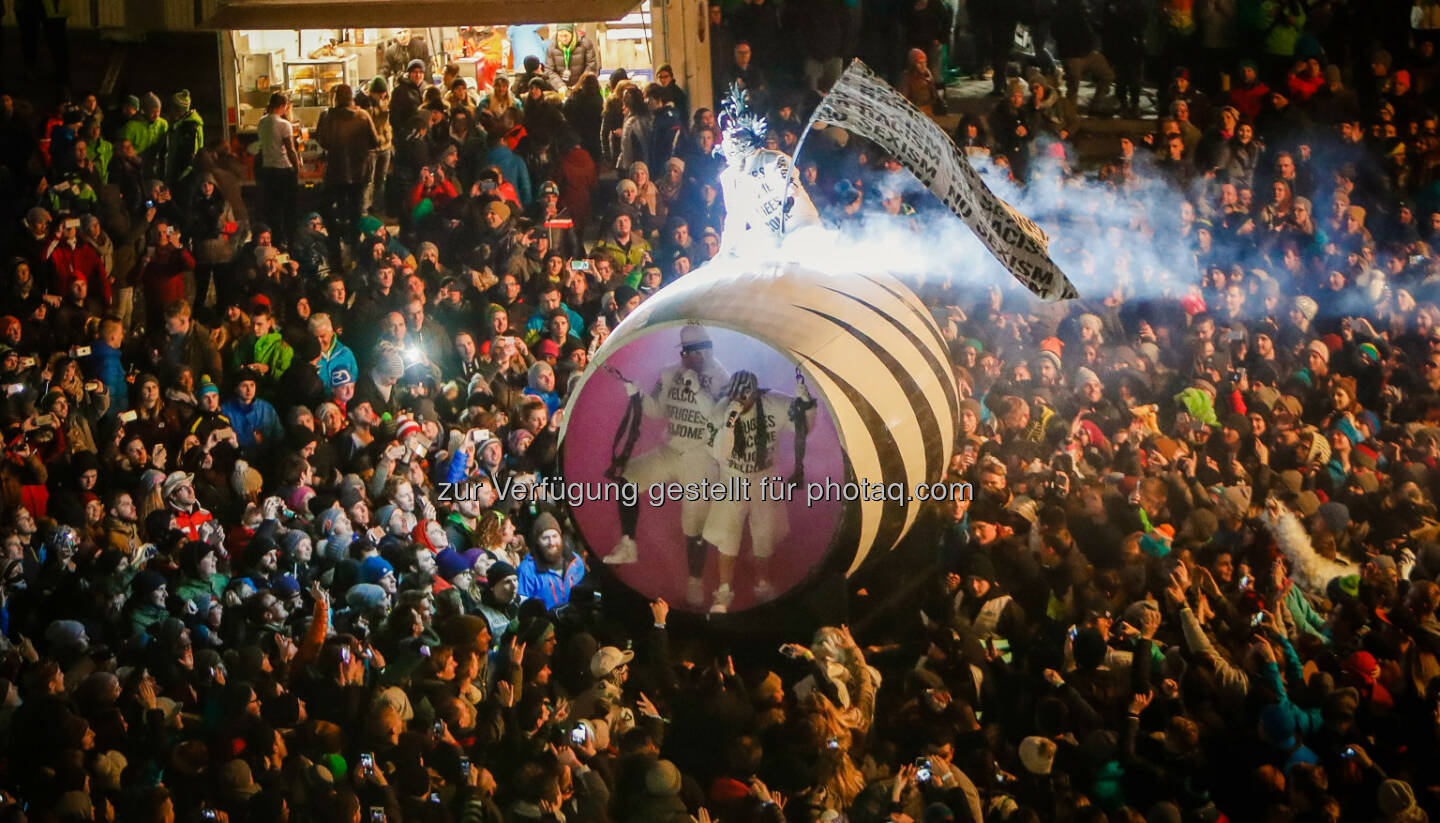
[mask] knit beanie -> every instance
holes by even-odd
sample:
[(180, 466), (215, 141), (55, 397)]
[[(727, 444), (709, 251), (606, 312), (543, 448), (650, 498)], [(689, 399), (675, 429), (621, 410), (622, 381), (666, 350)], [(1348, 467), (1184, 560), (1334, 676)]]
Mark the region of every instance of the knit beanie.
[(387, 593), (378, 586), (371, 583), (362, 583), (352, 587), (347, 591), (345, 599), (347, 604), (350, 608), (358, 610), (377, 609), (383, 606)]
[(377, 555), (366, 558), (361, 565), (361, 579), (366, 583), (376, 584), (388, 574), (393, 574), (394, 569), (390, 562)]
[(538, 547), (541, 537), (546, 531), (553, 530), (562, 533), (559, 522), (553, 515), (548, 512), (542, 512), (537, 516), (531, 529), (531, 533), (532, 545)]
[(394, 347), (387, 346), (382, 348), (377, 357), (375, 367), (377, 373), (388, 380), (398, 380), (404, 376), (405, 370), (404, 361), (400, 352)]
[(470, 571), (472, 567), (463, 555), (452, 548), (446, 548), (435, 556), (439, 576), (448, 581), (460, 574)]
[(1317, 516), (1332, 534), (1343, 534), (1350, 521), (1350, 514), (1348, 508), (1345, 504), (1333, 500), (1322, 504), (1317, 511)]

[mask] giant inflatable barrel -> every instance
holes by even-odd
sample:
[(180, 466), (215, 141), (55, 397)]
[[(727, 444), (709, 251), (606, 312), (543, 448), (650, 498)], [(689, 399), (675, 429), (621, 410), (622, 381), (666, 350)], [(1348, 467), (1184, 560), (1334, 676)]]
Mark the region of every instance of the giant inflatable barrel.
[[(760, 604), (754, 591), (757, 548), (770, 556), (764, 565), (774, 598), (801, 587), (821, 567), (852, 573), (870, 554), (891, 550), (915, 522), (924, 504), (895, 498), (943, 478), (958, 419), (958, 400), (943, 338), (933, 318), (910, 289), (892, 276), (876, 272), (822, 273), (793, 264), (765, 264), (720, 258), (653, 295), (614, 330), (571, 395), (563, 430), (565, 480), (597, 490), (620, 476), (636, 482), (638, 563), (610, 566), (623, 582), (648, 597), (664, 596), (675, 608), (686, 608), (688, 538), (706, 537), (705, 592), (716, 588), (716, 546), (740, 536), (732, 613)], [(762, 413), (779, 424), (764, 465), (746, 467), (775, 481), (743, 489), (721, 449), (699, 446), (697, 427), (707, 427), (704, 441), (725, 425), (725, 397), (707, 418), (674, 375), (681, 366), (681, 337), (713, 341), (708, 367), (716, 373), (703, 391), (724, 394), (723, 378), (743, 369), (757, 375)], [(593, 552), (606, 557), (623, 537), (624, 507), (608, 499), (572, 499), (572, 514)], [(813, 423), (800, 428), (785, 422), (805, 417), (796, 384), (797, 369), (815, 402)], [(637, 432), (627, 424), (637, 405), (626, 391), (627, 381), (651, 397)], [(786, 492), (780, 480), (795, 477), (795, 429), (804, 434), (803, 481)]]

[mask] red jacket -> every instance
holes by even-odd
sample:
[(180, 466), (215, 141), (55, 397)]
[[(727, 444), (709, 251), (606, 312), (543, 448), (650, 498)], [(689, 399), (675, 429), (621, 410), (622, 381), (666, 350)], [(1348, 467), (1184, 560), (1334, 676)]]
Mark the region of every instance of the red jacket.
[(1233, 87), (1230, 92), (1231, 104), (1240, 112), (1243, 117), (1252, 121), (1260, 112), (1270, 93), (1270, 89), (1263, 83), (1257, 82), (1253, 85), (1248, 87), (1241, 85)]
[(561, 158), (558, 183), (560, 188), (559, 209), (574, 219), (577, 226), (588, 225), (591, 215), (592, 192), (598, 183), (598, 178), (594, 160), (583, 148), (576, 146)]
[(1306, 79), (1299, 76), (1292, 72), (1287, 76), (1287, 84), (1289, 88), (1289, 97), (1295, 102), (1304, 102), (1309, 100), (1325, 83), (1323, 76)]
[(100, 299), (108, 306), (112, 299), (110, 282), (99, 254), (92, 245), (81, 240), (73, 249), (57, 238), (50, 246), (47, 255), (47, 260), (51, 268), (55, 290), (62, 296), (68, 295), (71, 283), (78, 278), (84, 277), (89, 283), (88, 296)]
[(433, 186), (427, 191), (423, 182), (418, 182), (412, 190), (409, 198), (408, 207), (412, 210), (428, 197), (431, 201), (436, 210), (459, 197), (458, 193), (450, 180), (446, 179)]
[(197, 504), (195, 508), (188, 512), (177, 509), (172, 506), (170, 510), (174, 520), (175, 528), (185, 532), (189, 540), (202, 540), (201, 528), (202, 524), (214, 520), (213, 515), (207, 510)]
[(166, 305), (185, 296), (183, 272), (194, 270), (195, 261), (189, 250), (168, 248), (163, 252), (157, 251), (156, 256), (140, 268), (139, 277), (147, 304), (162, 308)]

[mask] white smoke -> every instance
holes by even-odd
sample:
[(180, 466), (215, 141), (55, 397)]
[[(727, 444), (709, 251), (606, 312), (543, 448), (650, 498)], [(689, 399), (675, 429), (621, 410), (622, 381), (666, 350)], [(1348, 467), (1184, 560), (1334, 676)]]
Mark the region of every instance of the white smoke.
[[(1114, 294), (1125, 299), (1181, 296), (1199, 281), (1188, 242), (1175, 242), (1183, 195), (1158, 180), (1131, 183), (1123, 190), (1092, 176), (1069, 173), (1047, 155), (1033, 161), (1029, 185), (1021, 186), (1010, 180), (1008, 170), (981, 156), (971, 161), (997, 195), (1042, 227), (1050, 240), (1050, 255), (1075, 285), (1083, 300), (1101, 300)], [(904, 279), (922, 295), (949, 296), (961, 301), (975, 299), (994, 286), (1007, 295), (1007, 305), (1025, 311), (1041, 302), (1004, 269), (969, 228), (947, 210), (911, 175), (901, 172), (907, 201), (916, 205), (920, 213), (914, 218), (896, 218), (870, 212), (859, 222), (846, 222), (842, 228), (809, 226), (789, 231), (779, 248), (759, 238), (748, 238), (739, 253), (758, 262), (792, 262), (839, 274), (849, 271), (886, 271)], [(873, 188), (864, 196), (879, 198)]]

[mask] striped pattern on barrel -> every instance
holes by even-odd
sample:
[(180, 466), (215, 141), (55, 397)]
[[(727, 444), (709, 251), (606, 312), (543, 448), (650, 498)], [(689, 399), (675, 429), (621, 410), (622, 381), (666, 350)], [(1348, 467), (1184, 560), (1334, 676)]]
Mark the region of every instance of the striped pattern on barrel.
[[(735, 330), (763, 342), (801, 366), (810, 389), (830, 412), (853, 478), (870, 482), (901, 483), (908, 491), (923, 483), (941, 482), (953, 446), (959, 415), (957, 392), (941, 330), (918, 298), (900, 280), (883, 273), (826, 274), (792, 264), (769, 264), (760, 272), (740, 261), (715, 260), (650, 297), (611, 334), (570, 396), (577, 399), (608, 357), (642, 336), (688, 323)], [(847, 503), (846, 519), (859, 523), (855, 533), (831, 546), (831, 561), (838, 552), (849, 556), (845, 574), (853, 573), (872, 551), (890, 551), (914, 524), (923, 507), (912, 500), (907, 506), (880, 500)], [(567, 409), (562, 438), (573, 428), (590, 428)]]

